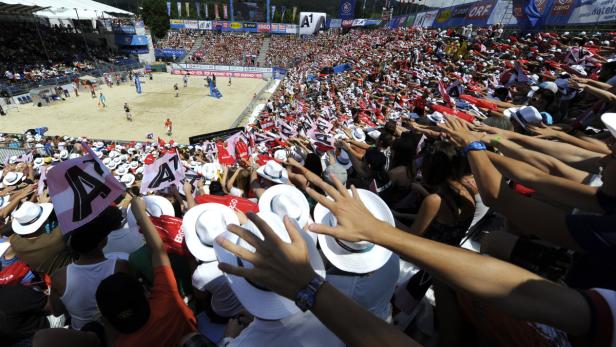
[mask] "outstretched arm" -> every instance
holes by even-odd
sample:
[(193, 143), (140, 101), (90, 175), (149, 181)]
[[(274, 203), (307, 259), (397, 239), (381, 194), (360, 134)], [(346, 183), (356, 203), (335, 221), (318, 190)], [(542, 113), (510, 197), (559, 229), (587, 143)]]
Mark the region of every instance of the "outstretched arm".
[(540, 152), (558, 159), (567, 164), (577, 169), (589, 172), (598, 173), (599, 162), (604, 156), (603, 154), (589, 151), (573, 145), (559, 142), (551, 141), (499, 129), (483, 125), (476, 130), (500, 135), (505, 138), (520, 144), (525, 148), (535, 151)]
[(152, 252), (152, 264), (153, 268), (160, 266), (170, 266), (170, 262), (164, 245), (154, 225), (151, 221), (147, 213), (145, 204), (142, 198), (137, 197), (132, 200), (131, 209), (144, 236), (146, 243), (150, 248)]
[(529, 125), (529, 130), (540, 135), (542, 137), (550, 137), (558, 140), (564, 143), (567, 143), (584, 149), (590, 151), (605, 154), (610, 154), (611, 152), (606, 144), (601, 142), (593, 141), (589, 141), (585, 139), (574, 136), (562, 131), (547, 127), (541, 126), (535, 126)]
[(337, 238), (354, 242), (364, 240), (381, 245), (423, 268), (440, 280), (457, 290), (464, 291), (499, 308), (506, 313), (519, 319), (547, 324), (563, 330), (574, 335), (581, 335), (589, 332), (591, 311), (587, 303), (580, 293), (572, 289), (553, 283), (517, 266), (495, 259), (403, 232), (373, 217), (363, 204), (354, 188), (352, 196), (338, 181), (336, 188), (327, 184), (313, 174), (305, 172), (309, 181), (325, 191), (333, 201), (311, 189), (307, 189), (308, 193), (320, 203), (332, 211), (337, 221), (337, 226), (311, 225), (310, 230), (317, 233), (327, 234)]
[(486, 152), (493, 165), (505, 176), (515, 181), (535, 190), (552, 201), (573, 208), (579, 208), (586, 211), (600, 213), (605, 213), (596, 198), (597, 188), (563, 178), (547, 174), (523, 162), (495, 154), (495, 153)]
[[(259, 239), (250, 232), (237, 226), (230, 226), (229, 231), (237, 235), (250, 244), (255, 248), (255, 252), (250, 252), (243, 248), (231, 243), (223, 237), (219, 237), (216, 241), (224, 248), (237, 256), (254, 264), (254, 268), (237, 267), (224, 263), (220, 263), (219, 267), (224, 272), (244, 277), (265, 286), (269, 289), (291, 300), (295, 299), (296, 294), (310, 282), (316, 275), (309, 262), (307, 245), (292, 221), (286, 218), (284, 222), (292, 243), (284, 243), (261, 218), (253, 214), (249, 214), (248, 218), (258, 227), (265, 239)], [(350, 346), (370, 347), (375, 346), (420, 346), (399, 330), (376, 317), (326, 282), (317, 292), (315, 304), (310, 309), (319, 320), (345, 343)]]
[(497, 136), (489, 135), (481, 140), (485, 142), (487, 141), (493, 146), (506, 156), (523, 162), (529, 164), (538, 169), (544, 172), (552, 175), (566, 178), (575, 182), (582, 183), (588, 177), (589, 173), (572, 167), (555, 158), (539, 152), (526, 149), (512, 141)]

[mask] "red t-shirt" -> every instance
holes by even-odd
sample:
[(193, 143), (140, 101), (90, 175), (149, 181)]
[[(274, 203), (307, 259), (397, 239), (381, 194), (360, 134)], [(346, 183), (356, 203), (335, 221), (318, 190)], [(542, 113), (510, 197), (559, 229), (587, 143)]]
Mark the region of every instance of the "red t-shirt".
[(177, 346), (184, 337), (189, 334), (197, 331), (197, 324), (196, 319), (193, 313), (187, 306), (182, 299), (177, 288), (176, 281), (171, 267), (167, 266), (159, 266), (154, 269), (154, 283), (149, 300), (150, 310), (150, 317), (144, 326), (136, 332), (129, 335), (121, 334), (115, 339), (114, 347), (137, 347), (166, 346), (170, 347)]

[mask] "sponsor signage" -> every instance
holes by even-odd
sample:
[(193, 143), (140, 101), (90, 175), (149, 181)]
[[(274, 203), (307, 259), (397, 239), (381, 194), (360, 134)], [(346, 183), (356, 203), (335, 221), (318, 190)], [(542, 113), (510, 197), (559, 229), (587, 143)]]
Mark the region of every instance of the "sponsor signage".
[(467, 15), (467, 19), (472, 20), (483, 19), (487, 19), (490, 15), (494, 7), (495, 3), (494, 1), (489, 1), (487, 2), (479, 2), (474, 4), (469, 10)]

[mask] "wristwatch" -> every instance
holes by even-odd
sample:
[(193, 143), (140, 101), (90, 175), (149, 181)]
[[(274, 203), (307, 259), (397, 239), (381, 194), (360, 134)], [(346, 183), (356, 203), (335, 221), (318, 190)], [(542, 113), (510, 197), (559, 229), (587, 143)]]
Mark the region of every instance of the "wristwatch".
[(468, 152), (473, 151), (483, 151), (487, 150), (487, 148), (486, 146), (483, 142), (479, 141), (476, 141), (472, 142), (465, 147), (463, 151), (465, 156), (468, 155)]
[(324, 278), (316, 274), (310, 282), (302, 289), (297, 293), (294, 300), (296, 305), (304, 312), (311, 309), (314, 305), (316, 300), (316, 296), (318, 291), (322, 286), (325, 282)]

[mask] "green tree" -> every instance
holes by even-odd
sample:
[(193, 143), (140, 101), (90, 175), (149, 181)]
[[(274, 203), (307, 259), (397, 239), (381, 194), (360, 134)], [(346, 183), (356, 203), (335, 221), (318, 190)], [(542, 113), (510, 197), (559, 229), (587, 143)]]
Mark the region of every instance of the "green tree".
[(169, 17), (167, 14), (166, 0), (143, 0), (143, 19), (145, 24), (150, 30), (153, 36), (160, 39), (164, 37), (169, 29), (170, 26)]

